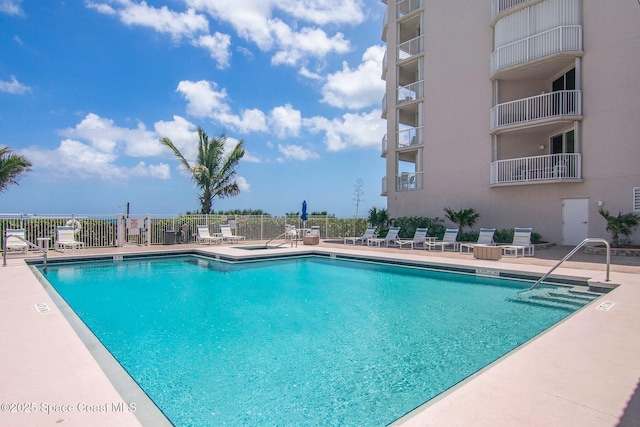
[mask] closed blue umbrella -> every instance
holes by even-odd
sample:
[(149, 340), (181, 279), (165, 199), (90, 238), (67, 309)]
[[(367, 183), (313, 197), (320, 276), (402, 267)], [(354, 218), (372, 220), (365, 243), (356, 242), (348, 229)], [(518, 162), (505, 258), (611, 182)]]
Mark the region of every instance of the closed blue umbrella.
[(302, 213), (300, 217), (302, 221), (306, 221), (307, 219), (307, 205), (306, 200), (304, 200), (302, 206)]

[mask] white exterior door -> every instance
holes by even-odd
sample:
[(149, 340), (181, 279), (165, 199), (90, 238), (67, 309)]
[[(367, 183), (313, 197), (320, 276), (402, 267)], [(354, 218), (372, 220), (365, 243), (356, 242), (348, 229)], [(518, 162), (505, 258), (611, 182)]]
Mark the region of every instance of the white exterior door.
[(589, 199), (585, 198), (581, 199), (563, 199), (563, 208), (562, 212), (563, 222), (562, 244), (576, 246), (588, 237), (588, 233)]

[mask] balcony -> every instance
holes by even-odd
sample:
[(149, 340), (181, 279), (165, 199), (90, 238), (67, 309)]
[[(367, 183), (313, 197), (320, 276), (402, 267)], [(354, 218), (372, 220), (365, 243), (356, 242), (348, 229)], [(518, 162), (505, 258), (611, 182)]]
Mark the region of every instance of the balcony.
[(397, 60), (400, 61), (410, 58), (413, 56), (423, 52), (424, 48), (424, 37), (425, 36), (421, 35), (402, 43), (398, 45), (397, 54)]
[(401, 130), (397, 132), (396, 147), (400, 149), (419, 146), (423, 145), (422, 130), (422, 126), (417, 128), (410, 128)]
[(526, 38), (500, 47), (491, 54), (491, 74), (492, 76), (499, 71), (534, 60), (548, 56), (565, 52), (573, 55), (577, 52), (582, 52), (582, 27), (579, 25), (572, 25), (568, 26), (561, 26)]
[(397, 105), (408, 103), (423, 98), (424, 86), (423, 81), (419, 81), (408, 85), (399, 87), (397, 91)]
[(385, 177), (382, 178), (382, 183), (381, 196), (387, 196), (387, 178)]
[(581, 119), (581, 91), (577, 90), (563, 90), (499, 104), (491, 109), (491, 130), (502, 129), (514, 126), (525, 126), (541, 124), (540, 122), (569, 117), (572, 121)]
[(402, 0), (397, 3), (397, 20), (423, 7), (423, 0)]
[(420, 190), (423, 188), (422, 183), (423, 179), (423, 172), (414, 172), (416, 173), (403, 172), (403, 173), (396, 175), (396, 191), (405, 191)]
[(385, 134), (382, 139), (381, 156), (382, 158), (386, 157), (388, 150), (387, 139), (387, 135)]
[(493, 20), (497, 15), (501, 13), (519, 6), (532, 1), (533, 0), (492, 0), (491, 5), (491, 16)]
[(383, 57), (382, 66), (382, 73), (381, 78), (382, 80), (386, 80), (387, 70), (388, 72), (388, 65), (387, 52), (386, 50)]
[(387, 101), (387, 94), (385, 93), (383, 97), (381, 105), (382, 109), (381, 118), (383, 119), (387, 119), (387, 108), (388, 110)]
[(382, 31), (381, 40), (385, 42), (387, 41), (388, 19), (388, 9), (386, 9), (385, 12), (383, 20), (383, 27)]
[(570, 180), (579, 181), (582, 179), (581, 172), (581, 154), (575, 153), (567, 153), (563, 154), (557, 154), (536, 156), (503, 160), (499, 160), (491, 163), (490, 170), (490, 185), (508, 185), (542, 183), (551, 183)]

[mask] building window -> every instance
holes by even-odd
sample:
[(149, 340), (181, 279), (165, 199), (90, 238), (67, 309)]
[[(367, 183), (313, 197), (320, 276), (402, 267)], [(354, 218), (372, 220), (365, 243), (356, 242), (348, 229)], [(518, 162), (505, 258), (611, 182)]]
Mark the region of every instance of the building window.
[(575, 130), (570, 131), (562, 134), (556, 135), (551, 137), (550, 142), (550, 154), (575, 153)]

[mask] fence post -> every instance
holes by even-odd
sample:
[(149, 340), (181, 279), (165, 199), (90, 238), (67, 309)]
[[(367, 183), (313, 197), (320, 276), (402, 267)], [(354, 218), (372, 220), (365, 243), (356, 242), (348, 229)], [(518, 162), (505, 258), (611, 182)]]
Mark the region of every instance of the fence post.
[(146, 246), (150, 246), (151, 244), (151, 228), (152, 230), (151, 223), (151, 218), (150, 214), (146, 214), (145, 221), (145, 226), (146, 234), (145, 232), (146, 240)]
[(116, 246), (121, 248), (124, 244), (125, 236), (125, 230), (126, 226), (124, 216), (123, 214), (118, 214), (117, 218), (116, 229)]

